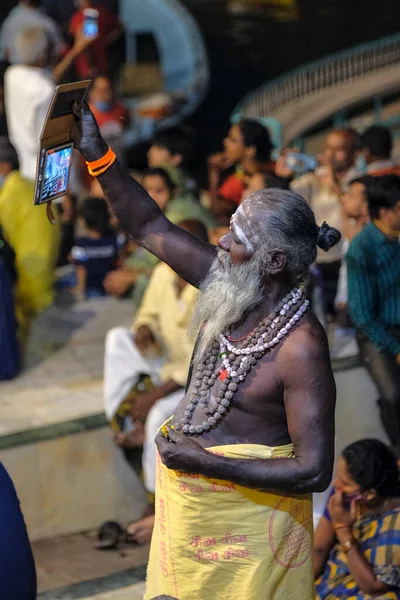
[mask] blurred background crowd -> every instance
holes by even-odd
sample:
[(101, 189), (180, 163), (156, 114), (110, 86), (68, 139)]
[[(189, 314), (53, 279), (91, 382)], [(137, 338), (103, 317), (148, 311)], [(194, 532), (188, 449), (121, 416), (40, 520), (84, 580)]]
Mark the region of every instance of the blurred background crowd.
[[(213, 104), (218, 122), (212, 133), (204, 113), (210, 73), (206, 55), (199, 40), (197, 62), (185, 63), (177, 37), (170, 52), (160, 58), (152, 36), (138, 33), (136, 46), (132, 49), (129, 3), (89, 0), (20, 0), (4, 17), (0, 32), (0, 379), (17, 378), (23, 369), (32, 326), (39, 320), (45, 322), (59, 297), (77, 303), (113, 297), (132, 304), (133, 326), (112, 328), (105, 340), (104, 381), (104, 408), (117, 444), (137, 471), (137, 451), (143, 449), (143, 479), (150, 501), (143, 518), (128, 527), (128, 534), (141, 544), (149, 539), (153, 527), (152, 498), (155, 475), (154, 435), (184, 394), (192, 347), (186, 332), (198, 292), (174, 276), (168, 267), (127, 238), (122, 227), (109, 212), (99, 183), (89, 175), (81, 158), (76, 152), (68, 193), (57, 202), (57, 225), (49, 225), (44, 206), (33, 207), (33, 192), (40, 133), (56, 84), (91, 78), (88, 101), (104, 138), (171, 221), (214, 245), (228, 229), (232, 214), (248, 195), (269, 187), (294, 190), (303, 196), (313, 209), (319, 226), (326, 222), (340, 230), (343, 241), (327, 253), (320, 251), (304, 283), (316, 315), (327, 329), (332, 347), (338, 339), (353, 343), (377, 389), (381, 417), (392, 451), (400, 458), (400, 153), (397, 144), (400, 80), (391, 77), (391, 89), (369, 87), (346, 113), (336, 107), (291, 136), (282, 129), (284, 107), (252, 103), (251, 97), (239, 106), (230, 122), (231, 105), (224, 101), (230, 85), (242, 93), (240, 74), (212, 84)], [(83, 34), (86, 10), (97, 10), (98, 34), (92, 38)], [(332, 102), (332, 95), (318, 98), (327, 82), (312, 90), (319, 108), (305, 106), (306, 117)], [(399, 67), (398, 40), (392, 39), (391, 59), (382, 59), (383, 68)], [(290, 2), (278, 11), (280, 20), (295, 20), (299, 7)], [(301, 103), (302, 96), (296, 87), (312, 85), (300, 75), (291, 84), (292, 101)], [(170, 61), (180, 65), (171, 75), (165, 65)], [(237, 2), (235, 10), (246, 10), (245, 3)], [(186, 76), (192, 81), (186, 88), (182, 82)], [(203, 136), (202, 117), (208, 125)], [(351, 60), (356, 65), (361, 49)], [(388, 110), (391, 118), (381, 116)], [(305, 118), (299, 110), (298, 121)]]

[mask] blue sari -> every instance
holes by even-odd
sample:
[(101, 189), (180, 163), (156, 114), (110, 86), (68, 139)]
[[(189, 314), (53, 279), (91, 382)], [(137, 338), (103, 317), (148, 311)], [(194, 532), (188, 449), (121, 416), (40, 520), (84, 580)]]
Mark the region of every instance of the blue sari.
[(36, 574), (33, 556), (18, 498), (13, 483), (3, 465), (0, 462), (0, 599), (5, 600), (36, 600)]
[[(389, 590), (386, 594), (379, 596), (379, 600), (398, 600), (400, 596), (400, 509), (391, 509), (378, 516), (363, 516), (353, 525), (352, 532), (358, 547), (368, 561), (378, 579), (388, 586)], [(322, 575), (316, 582), (316, 600), (368, 600), (372, 597), (360, 590), (351, 573), (348, 564), (347, 555), (342, 551), (341, 545), (336, 541), (332, 549)], [(323, 514), (329, 520), (329, 514)]]
[(9, 266), (0, 255), (0, 354), (0, 380), (15, 378), (20, 369), (20, 350), (17, 338), (17, 324), (14, 307), (13, 288), (13, 282)]

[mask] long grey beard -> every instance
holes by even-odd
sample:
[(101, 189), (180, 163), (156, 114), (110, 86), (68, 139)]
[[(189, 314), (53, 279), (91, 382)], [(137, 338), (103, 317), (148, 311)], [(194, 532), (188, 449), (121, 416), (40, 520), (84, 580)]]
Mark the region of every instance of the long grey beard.
[(231, 326), (240, 322), (247, 313), (259, 304), (263, 298), (263, 290), (261, 280), (263, 262), (260, 256), (256, 254), (251, 260), (240, 265), (233, 265), (227, 252), (219, 249), (218, 256), (213, 263), (206, 279), (202, 282), (191, 325), (191, 332), (194, 336), (199, 332), (196, 348), (196, 360), (201, 359), (210, 348), (213, 341), (218, 339), (219, 335), (224, 332)]

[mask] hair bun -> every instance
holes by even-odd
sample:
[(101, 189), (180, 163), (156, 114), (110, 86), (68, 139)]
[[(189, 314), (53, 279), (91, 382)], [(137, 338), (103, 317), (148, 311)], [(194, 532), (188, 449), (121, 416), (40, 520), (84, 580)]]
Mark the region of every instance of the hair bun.
[(337, 244), (341, 238), (341, 233), (336, 229), (330, 226), (326, 222), (322, 222), (324, 223), (319, 228), (317, 238), (317, 246), (325, 251), (327, 251)]

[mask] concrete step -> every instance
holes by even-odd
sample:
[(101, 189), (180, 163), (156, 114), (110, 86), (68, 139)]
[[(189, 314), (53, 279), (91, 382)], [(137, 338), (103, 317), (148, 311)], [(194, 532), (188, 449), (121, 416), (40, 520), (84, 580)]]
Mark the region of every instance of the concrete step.
[(149, 546), (133, 546), (126, 547), (119, 551), (99, 551), (94, 549), (96, 532), (90, 532), (57, 538), (33, 543), (38, 579), (39, 600), (64, 600), (98, 598), (102, 600), (121, 599), (139, 600), (143, 598), (145, 583), (144, 583)]
[(110, 327), (131, 323), (133, 312), (133, 303), (106, 298), (70, 306), (55, 306), (39, 318), (33, 328), (28, 359), (30, 366), (14, 381), (0, 383), (0, 408), (2, 416), (0, 427), (0, 458), (12, 477), (20, 499), (31, 540), (41, 540), (95, 528), (102, 522), (110, 519), (127, 522), (140, 516), (146, 500), (142, 486), (112, 441), (112, 436), (103, 414), (102, 381), (104, 338)]

